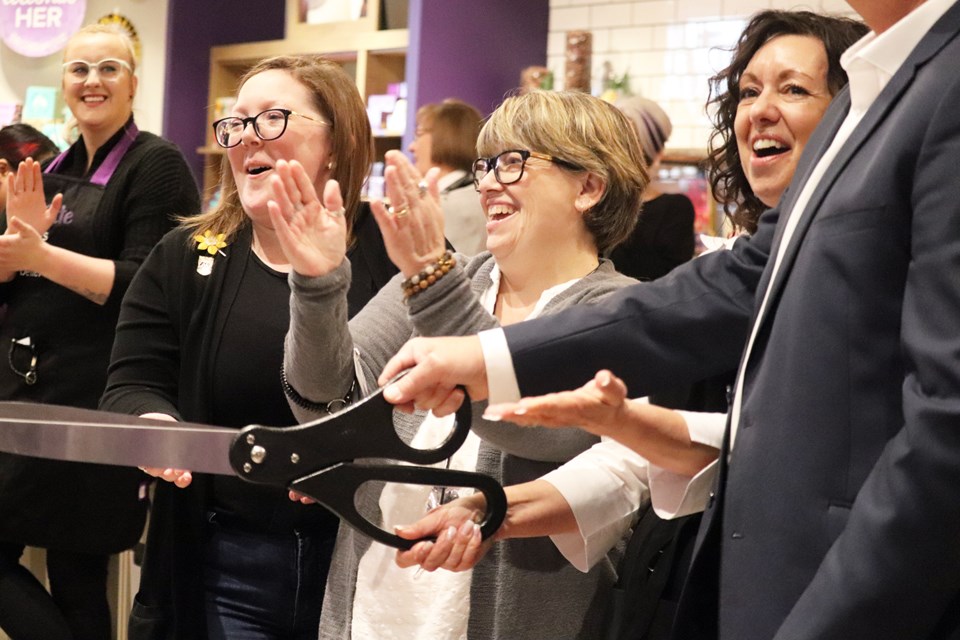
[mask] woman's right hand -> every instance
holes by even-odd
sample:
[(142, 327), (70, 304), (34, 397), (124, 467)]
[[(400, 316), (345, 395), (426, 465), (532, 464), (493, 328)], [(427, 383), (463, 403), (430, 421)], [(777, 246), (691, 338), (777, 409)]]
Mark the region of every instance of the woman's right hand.
[(371, 209), (381, 231), (388, 256), (406, 278), (410, 278), (437, 261), (446, 249), (443, 214), (441, 209), (437, 182), (439, 170), (435, 168), (422, 177), (407, 157), (401, 152), (393, 150), (386, 153), (385, 158), (387, 165), (385, 172), (386, 188), (391, 204), (388, 209), (381, 200), (372, 202)]
[[(42, 236), (49, 230), (59, 213), (62, 202), (62, 194), (56, 194), (48, 208), (46, 205), (40, 163), (28, 158), (19, 164), (16, 175), (12, 171), (7, 174), (7, 193), (6, 210), (8, 219), (15, 217), (26, 223)], [(8, 227), (6, 234), (15, 233)]]
[(424, 570), (432, 572), (439, 568), (457, 572), (472, 569), (490, 548), (497, 537), (484, 541), (481, 535), (479, 522), (484, 516), (485, 501), (482, 494), (475, 494), (437, 507), (414, 524), (396, 527), (396, 533), (399, 537), (411, 540), (431, 537), (436, 540), (419, 542), (407, 550), (398, 550), (395, 559), (396, 564), (402, 568), (418, 565)]
[(315, 277), (328, 274), (342, 263), (346, 254), (347, 227), (344, 215), (343, 201), (338, 182), (329, 179), (325, 186), (322, 204), (311, 182), (301, 164), (295, 160), (289, 161), (279, 160), (275, 167), (270, 183), (275, 198), (268, 202), (268, 211), (280, 245), (293, 270), (304, 276)]
[[(181, 469), (148, 467), (139, 467), (142, 471), (153, 477), (161, 479), (174, 484), (180, 488), (184, 488), (190, 485), (192, 481), (192, 475), (190, 471)], [(139, 417), (159, 420), (176, 422), (175, 418), (167, 414), (155, 412), (143, 414)]]

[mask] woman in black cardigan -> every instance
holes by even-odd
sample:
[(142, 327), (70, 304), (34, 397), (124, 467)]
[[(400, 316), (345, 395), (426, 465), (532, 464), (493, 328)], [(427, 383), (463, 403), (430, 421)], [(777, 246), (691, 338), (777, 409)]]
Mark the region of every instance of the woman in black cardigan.
[[(289, 264), (280, 249), (267, 212), (270, 178), (277, 161), (295, 159), (306, 165), (317, 189), (336, 179), (346, 200), (330, 213), (347, 217), (354, 271), (349, 312), (354, 314), (395, 272), (368, 209), (360, 203), (360, 188), (373, 156), (373, 142), (365, 108), (352, 79), (335, 63), (316, 56), (268, 58), (251, 69), (241, 82), (233, 115), (214, 124), (217, 142), (227, 150), (220, 205), (210, 213), (187, 220), (159, 244), (132, 285), (122, 307), (102, 409), (164, 419), (185, 420), (239, 428), (251, 422), (279, 426), (296, 424), (285, 399), (281, 375), (283, 339), (288, 324)], [(140, 589), (131, 618), (129, 638), (204, 639), (246, 637), (287, 639), (315, 638), (327, 568), (339, 522), (322, 507), (291, 502), (283, 490), (250, 485), (234, 477), (194, 476), (187, 470), (152, 469), (148, 472), (166, 480), (157, 486)]]

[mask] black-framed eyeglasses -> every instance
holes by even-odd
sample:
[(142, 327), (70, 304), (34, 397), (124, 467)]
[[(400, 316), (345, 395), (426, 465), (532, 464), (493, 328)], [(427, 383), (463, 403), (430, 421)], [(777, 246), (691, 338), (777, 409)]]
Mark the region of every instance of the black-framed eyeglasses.
[(216, 143), (223, 148), (231, 148), (236, 146), (240, 143), (246, 126), (252, 123), (254, 131), (258, 138), (265, 141), (274, 140), (282, 136), (286, 129), (290, 115), (294, 115), (320, 124), (329, 125), (328, 122), (287, 109), (279, 108), (264, 110), (254, 116), (244, 118), (236, 117), (229, 117), (218, 120), (213, 123)]
[(526, 162), (531, 157), (551, 162), (560, 166), (577, 171), (583, 170), (578, 165), (549, 155), (527, 150), (507, 150), (495, 156), (488, 158), (477, 158), (472, 165), (472, 171), (475, 188), (479, 190), (480, 181), (492, 170), (496, 179), (500, 184), (507, 185), (517, 182), (522, 178)]

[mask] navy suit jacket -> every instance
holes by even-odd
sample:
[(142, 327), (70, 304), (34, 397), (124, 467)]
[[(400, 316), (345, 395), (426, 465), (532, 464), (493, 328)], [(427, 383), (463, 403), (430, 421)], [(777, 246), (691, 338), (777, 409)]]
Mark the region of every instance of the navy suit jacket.
[[(887, 640), (960, 638), (960, 81), (960, 4), (954, 5), (929, 32), (873, 104), (821, 180), (772, 284), (766, 258), (776, 254), (783, 222), (776, 208), (763, 216), (756, 236), (728, 251), (698, 258), (655, 283), (635, 285), (601, 304), (505, 328), (523, 395), (576, 387), (604, 366), (625, 378), (633, 396), (655, 392), (665, 384), (698, 379), (736, 367), (763, 294), (770, 286), (770, 299), (745, 371), (741, 418), (729, 465), (723, 463), (716, 497), (707, 508), (675, 635), (682, 639), (719, 637), (725, 640)], [(781, 206), (787, 212), (850, 108), (846, 90), (837, 96), (811, 141)]]

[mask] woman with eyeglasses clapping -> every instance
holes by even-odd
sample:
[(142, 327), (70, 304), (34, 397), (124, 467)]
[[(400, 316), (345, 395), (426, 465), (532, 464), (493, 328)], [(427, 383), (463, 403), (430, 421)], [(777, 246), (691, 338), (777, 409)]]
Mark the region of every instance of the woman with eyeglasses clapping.
[[(41, 170), (34, 157), (7, 174), (6, 214), (0, 244), (0, 300), (7, 308), (0, 335), (5, 363), (0, 369), (0, 399), (95, 408), (102, 393), (121, 300), (139, 266), (156, 243), (174, 225), (174, 216), (195, 214), (201, 205), (196, 184), (181, 152), (173, 144), (137, 128), (132, 111), (138, 84), (133, 43), (125, 32), (113, 26), (92, 25), (79, 30), (65, 46), (61, 88), (80, 135), (78, 141)], [(147, 505), (141, 474), (131, 469), (0, 455), (0, 627), (14, 640), (107, 640), (112, 636), (106, 586), (109, 555), (134, 546), (142, 533)], [(47, 548), (46, 564), (51, 593), (17, 562), (25, 545)]]
[[(291, 406), (301, 422), (322, 415), (325, 404), (355, 389), (360, 396), (372, 390), (386, 361), (413, 335), (468, 335), (600, 299), (634, 280), (617, 273), (601, 254), (627, 237), (635, 224), (647, 179), (637, 138), (621, 134), (631, 126), (621, 112), (601, 100), (578, 92), (533, 92), (506, 99), (481, 130), (473, 175), (486, 216), (487, 250), (472, 259), (446, 251), (436, 168), (423, 177), (400, 152), (387, 153), (386, 185), (393, 206), (372, 205), (392, 260), (401, 271), (348, 325), (345, 313), (353, 260), (347, 258), (341, 222), (327, 213), (336, 199), (329, 189), (321, 196), (300, 166), (282, 167), (275, 179), (279, 194), (270, 212), (292, 266), (291, 324), (286, 345), (285, 370), (292, 389)], [(394, 551), (349, 528), (341, 527), (328, 582), (319, 636), (325, 639), (375, 638), (379, 640), (486, 638), (599, 638), (613, 583), (617, 549), (586, 573), (574, 568), (548, 538), (514, 539), (496, 546), (470, 573), (418, 573), (394, 565)], [(451, 468), (482, 471), (506, 484), (534, 481), (590, 447), (597, 438), (571, 429), (566, 435), (484, 422), (480, 405), (473, 407), (474, 433), (446, 464)], [(362, 486), (357, 498), (360, 513), (380, 513), (384, 529), (414, 522), (430, 509), (459, 495), (454, 487)], [(417, 446), (434, 446), (451, 427), (448, 419), (394, 412), (394, 427)], [(441, 535), (478, 540), (479, 529), (472, 521)]]
[[(375, 152), (366, 109), (353, 81), (337, 63), (317, 56), (273, 57), (256, 64), (242, 79), (232, 115), (214, 123), (215, 140), (225, 151), (220, 204), (212, 211), (186, 220), (160, 242), (129, 290), (122, 307), (102, 409), (168, 420), (184, 420), (237, 428), (253, 423), (278, 426), (296, 423), (285, 399), (281, 370), (284, 337), (288, 324), (290, 262), (283, 251), (267, 205), (273, 195), (270, 179), (285, 162), (298, 161), (310, 190), (322, 190), (329, 181), (337, 181), (343, 196), (329, 201), (324, 214), (339, 221), (354, 269), (346, 312), (353, 315), (397, 271), (387, 258), (380, 233), (359, 193)], [(196, 475), (181, 469), (146, 469), (164, 481), (157, 486), (141, 580), (130, 622), (130, 640), (163, 638), (173, 640), (247, 638), (286, 640), (315, 640), (326, 574), (339, 521), (324, 508), (290, 501), (285, 491), (246, 483), (235, 477)]]

